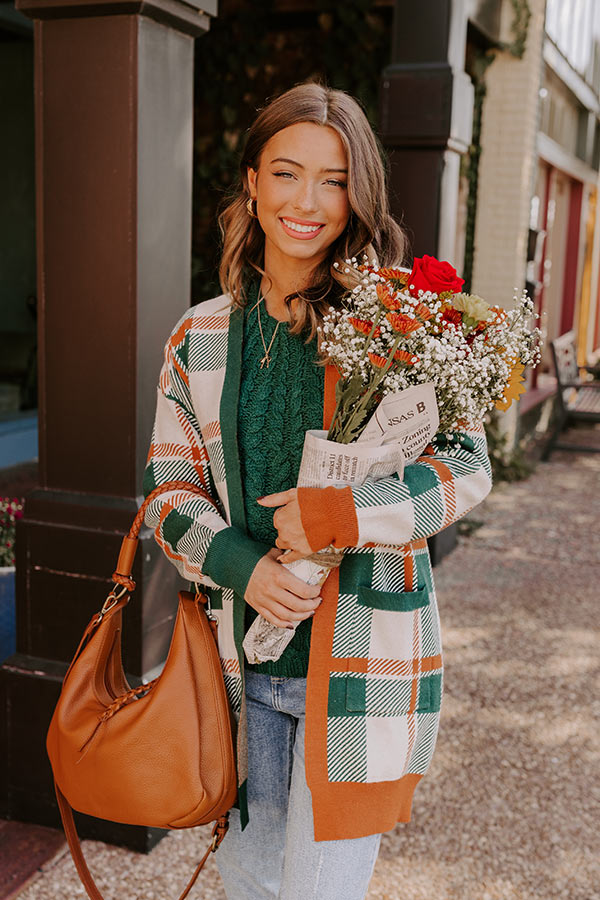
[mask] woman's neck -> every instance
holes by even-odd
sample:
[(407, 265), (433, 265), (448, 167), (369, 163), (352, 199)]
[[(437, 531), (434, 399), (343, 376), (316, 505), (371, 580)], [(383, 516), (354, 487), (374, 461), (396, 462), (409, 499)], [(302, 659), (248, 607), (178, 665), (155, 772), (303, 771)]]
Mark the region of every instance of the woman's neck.
[(265, 306), (268, 314), (276, 319), (283, 321), (290, 321), (290, 311), (289, 307), (285, 302), (285, 297), (294, 292), (297, 288), (292, 286), (289, 279), (276, 279), (273, 275), (269, 275), (269, 278), (263, 276), (260, 286), (260, 291), (264, 299)]
[(267, 312), (275, 318), (284, 321), (290, 321), (290, 310), (284, 301), (286, 297), (304, 288), (309, 284), (315, 265), (315, 260), (303, 260), (286, 258), (281, 261), (277, 252), (267, 244), (265, 248), (265, 255), (264, 268), (267, 275), (262, 277), (260, 288), (261, 293), (264, 298)]

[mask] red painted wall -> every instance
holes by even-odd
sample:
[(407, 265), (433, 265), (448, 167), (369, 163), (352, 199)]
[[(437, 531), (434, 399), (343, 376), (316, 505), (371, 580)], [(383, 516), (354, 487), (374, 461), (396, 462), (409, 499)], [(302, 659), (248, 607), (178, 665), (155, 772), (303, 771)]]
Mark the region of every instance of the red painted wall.
[(572, 179), (570, 189), (569, 212), (564, 278), (563, 286), (560, 333), (563, 334), (573, 327), (576, 298), (577, 276), (581, 217), (583, 190), (583, 183)]

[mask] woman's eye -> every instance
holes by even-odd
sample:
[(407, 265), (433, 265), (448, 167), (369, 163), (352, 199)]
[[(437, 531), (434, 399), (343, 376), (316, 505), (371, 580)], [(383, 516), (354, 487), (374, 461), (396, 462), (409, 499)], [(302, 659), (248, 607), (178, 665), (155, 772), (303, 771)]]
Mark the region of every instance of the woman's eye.
[[(279, 171), (273, 173), (275, 177), (277, 177), (289, 180), (296, 178), (295, 174), (288, 171)], [(346, 182), (334, 179), (328, 179), (325, 184), (345, 189), (347, 186)]]

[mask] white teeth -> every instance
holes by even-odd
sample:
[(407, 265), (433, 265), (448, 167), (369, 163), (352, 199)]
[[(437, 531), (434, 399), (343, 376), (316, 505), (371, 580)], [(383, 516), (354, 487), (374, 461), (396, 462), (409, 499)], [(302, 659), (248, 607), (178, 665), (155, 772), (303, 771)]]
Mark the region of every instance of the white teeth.
[(286, 220), (284, 217), (282, 220), (287, 227), (293, 230), (305, 233), (318, 231), (321, 226), (319, 225), (313, 226), (301, 225), (297, 223)]

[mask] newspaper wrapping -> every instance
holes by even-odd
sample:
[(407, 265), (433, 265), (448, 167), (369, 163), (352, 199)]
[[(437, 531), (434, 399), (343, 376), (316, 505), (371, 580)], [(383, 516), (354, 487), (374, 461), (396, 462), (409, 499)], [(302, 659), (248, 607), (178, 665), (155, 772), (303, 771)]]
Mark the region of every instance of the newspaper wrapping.
[[(439, 417), (433, 384), (410, 387), (404, 391), (386, 395), (381, 401), (358, 440), (350, 444), (342, 444), (328, 440), (326, 431), (308, 431), (305, 436), (304, 448), (297, 483), (297, 487), (358, 486), (369, 480), (374, 481), (395, 474), (402, 480), (405, 464), (417, 458), (434, 435), (439, 423)], [(243, 642), (246, 657), (251, 664), (277, 660), (294, 636), (296, 628), (280, 628), (259, 615), (248, 630)], [(330, 547), (303, 559), (282, 565), (307, 584), (323, 584), (331, 569), (341, 564), (344, 551)]]

